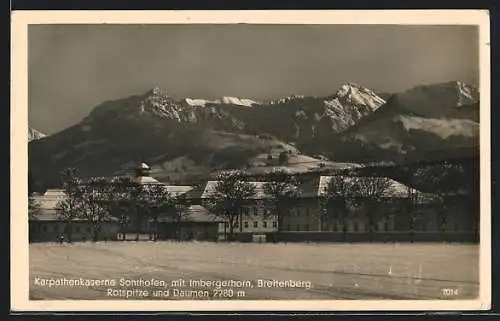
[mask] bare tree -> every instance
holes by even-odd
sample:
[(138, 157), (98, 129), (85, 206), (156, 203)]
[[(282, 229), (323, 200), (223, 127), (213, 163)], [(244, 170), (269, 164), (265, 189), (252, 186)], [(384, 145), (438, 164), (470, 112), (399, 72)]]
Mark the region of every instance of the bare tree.
[(64, 222), (65, 226), (64, 230), (69, 242), (72, 242), (73, 226), (72, 224), (75, 219), (81, 217), (83, 213), (83, 199), (82, 180), (79, 176), (77, 168), (67, 168), (61, 172), (61, 176), (65, 198), (56, 204), (56, 211), (58, 218)]
[(266, 181), (264, 184), (264, 190), (266, 194), (270, 196), (270, 200), (275, 209), (275, 213), (277, 217), (278, 235), (283, 229), (283, 222), (284, 218), (290, 215), (291, 209), (295, 206), (300, 195), (299, 185), (294, 175), (282, 169), (274, 169), (266, 174)]
[(153, 229), (154, 227), (152, 238), (155, 242), (159, 234), (159, 217), (167, 215), (175, 210), (173, 196), (168, 192), (163, 184), (150, 184), (143, 187), (143, 195), (141, 198), (144, 202), (141, 208), (144, 212), (145, 217), (149, 218), (153, 224)]
[[(41, 211), (40, 204), (30, 196), (28, 198), (28, 220), (30, 221), (34, 221), (38, 219), (41, 213)], [(35, 225), (29, 224), (29, 239), (30, 241), (37, 238), (39, 232)]]
[(127, 210), (128, 215), (124, 223), (128, 224), (129, 220), (133, 224), (136, 234), (135, 241), (138, 241), (142, 230), (143, 224), (148, 214), (147, 210), (148, 208), (148, 202), (145, 192), (144, 194), (145, 189), (143, 185), (133, 182), (128, 188), (128, 194), (129, 200), (127, 204), (128, 205)]
[(328, 182), (323, 191), (321, 191), (320, 201), (321, 209), (322, 221), (326, 221), (329, 223), (333, 220), (337, 219), (340, 223), (340, 227), (342, 231), (344, 242), (347, 234), (347, 227), (346, 220), (349, 215), (349, 208), (354, 200), (355, 197), (356, 177), (349, 177), (342, 175), (334, 175), (329, 178)]
[(111, 217), (108, 206), (107, 206), (110, 184), (108, 179), (102, 178), (92, 178), (83, 185), (83, 194), (82, 192), (83, 206), (82, 217), (88, 222), (92, 230), (92, 238), (94, 242), (98, 241), (102, 228), (104, 222), (108, 221)]
[(137, 190), (138, 184), (129, 177), (118, 177), (110, 179), (110, 184), (108, 189), (106, 189), (106, 198), (107, 200), (105, 204), (107, 206), (110, 216), (119, 220), (120, 224), (120, 232), (122, 235), (122, 239), (124, 242), (126, 230), (130, 222), (130, 217), (132, 205), (131, 202), (131, 195), (133, 190)]
[(214, 214), (228, 223), (229, 227), (228, 239), (233, 241), (234, 235), (234, 228), (240, 212), (244, 205), (251, 197), (255, 195), (255, 186), (246, 181), (246, 176), (243, 172), (236, 170), (225, 171), (217, 175), (217, 182), (213, 191), (207, 200), (207, 205)]
[(28, 198), (28, 219), (31, 220), (35, 220), (40, 216), (41, 212), (41, 208), (39, 203), (34, 199), (30, 196)]
[[(405, 211), (408, 215), (409, 222), (410, 238), (410, 242), (414, 242), (414, 235), (416, 228), (416, 223), (418, 219), (422, 216), (419, 205), (421, 196), (419, 191), (414, 188), (410, 186), (406, 186), (406, 196), (404, 201), (406, 206), (405, 207)], [(424, 221), (423, 224), (427, 224)]]
[(366, 177), (360, 177), (356, 178), (354, 188), (353, 186), (355, 204), (363, 207), (365, 214), (368, 219), (368, 225), (370, 236), (370, 240), (373, 241), (373, 234), (381, 216), (387, 217), (387, 208), (382, 209), (381, 205), (385, 204), (387, 200), (393, 197), (391, 180), (385, 177), (371, 176)]
[(449, 214), (459, 212), (461, 204), (463, 204), (473, 211), (473, 206), (467, 206), (469, 204), (477, 204), (474, 200), (474, 194), (476, 189), (474, 186), (474, 180), (466, 170), (460, 164), (453, 164), (446, 162), (438, 164), (426, 165), (420, 167), (415, 174), (416, 180), (419, 184), (433, 190), (433, 194), (430, 199), (430, 203), (436, 211), (436, 221), (443, 241), (446, 241), (445, 234)]
[(174, 199), (174, 207), (171, 213), (172, 221), (175, 227), (176, 240), (180, 241), (181, 237), (181, 228), (182, 222), (186, 220), (189, 216), (189, 212), (190, 204), (188, 200), (186, 199), (185, 195), (181, 195)]

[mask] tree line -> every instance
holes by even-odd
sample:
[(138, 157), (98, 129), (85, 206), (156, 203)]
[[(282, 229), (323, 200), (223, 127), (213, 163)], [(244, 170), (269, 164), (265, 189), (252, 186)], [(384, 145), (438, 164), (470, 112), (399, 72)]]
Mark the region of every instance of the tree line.
[[(84, 182), (79, 176), (76, 169), (72, 168), (62, 172), (63, 190), (67, 197), (59, 202), (56, 209), (58, 216), (68, 228), (68, 238), (71, 239), (71, 226), (75, 218), (85, 219), (92, 228), (94, 239), (97, 239), (103, 223), (111, 218), (118, 219), (124, 231), (131, 223), (136, 229), (138, 239), (141, 226), (145, 220), (152, 222), (155, 228), (153, 237), (154, 241), (158, 235), (159, 217), (168, 217), (177, 227), (178, 236), (181, 222), (186, 219), (189, 202), (185, 197), (174, 197), (165, 189), (163, 184), (140, 185), (127, 177), (111, 178), (92, 178)], [(394, 204), (395, 194), (391, 178), (379, 176), (357, 176), (354, 170), (343, 171), (332, 173), (328, 182), (318, 194), (320, 210), (317, 214), (322, 223), (338, 222), (340, 231), (347, 234), (347, 219), (356, 211), (362, 208), (367, 220), (367, 227), (370, 234), (375, 232), (380, 219), (388, 220), (394, 213), (387, 205)], [(242, 210), (248, 203), (256, 201), (257, 195), (256, 185), (249, 180), (249, 175), (240, 170), (225, 170), (216, 175), (216, 185), (202, 204), (217, 218), (224, 222), (227, 229), (226, 234), (229, 240), (234, 239), (234, 230), (242, 221)], [(266, 173), (263, 185), (264, 201), (271, 210), (262, 214), (276, 217), (278, 234), (284, 230), (284, 222), (301, 199), (302, 192), (300, 183), (296, 176), (283, 169), (274, 169)], [(449, 189), (454, 186), (455, 168), (445, 167), (426, 167), (417, 169), (410, 174), (416, 179), (435, 185), (447, 187), (435, 193), (427, 195), (427, 201), (438, 213), (438, 226), (444, 233), (449, 213), (457, 208), (455, 201), (459, 191), (450, 194)], [(414, 223), (422, 213), (419, 205), (422, 200), (422, 194), (410, 186), (402, 185), (405, 189), (404, 195), (398, 197), (403, 206), (395, 210), (399, 211), (403, 210), (409, 216), (409, 224), (407, 228), (412, 232), (415, 228)], [(30, 201), (30, 216), (36, 216), (37, 206)], [(477, 203), (469, 202), (472, 210)], [(467, 194), (459, 197), (470, 199)], [(450, 196), (455, 198), (449, 201)]]
[[(329, 182), (324, 190), (319, 193), (320, 205), (321, 210), (318, 214), (321, 221), (328, 221), (339, 218), (342, 223), (342, 230), (347, 231), (345, 222), (350, 205), (365, 206), (369, 215), (369, 221), (372, 228), (377, 223), (375, 213), (377, 213), (376, 207), (392, 196), (392, 187), (390, 179), (383, 177), (361, 177), (348, 176), (344, 175), (334, 175)], [(221, 172), (216, 178), (216, 183), (210, 196), (204, 204), (216, 215), (224, 220), (228, 225), (227, 237), (231, 240), (234, 236), (234, 228), (240, 224), (242, 210), (250, 200), (256, 198), (256, 185), (252, 182), (248, 181), (248, 177), (243, 171), (235, 170)], [(283, 169), (274, 169), (266, 174), (266, 179), (263, 183), (264, 201), (273, 211), (265, 211), (263, 216), (272, 215), (277, 219), (277, 230), (278, 234), (284, 230), (284, 222), (288, 216), (292, 214), (292, 209), (297, 206), (303, 194), (300, 183), (294, 175)]]
[[(368, 221), (369, 232), (373, 233), (379, 218), (386, 219), (392, 214), (397, 215), (402, 212), (407, 215), (408, 223), (407, 230), (413, 233), (416, 229), (416, 220), (421, 219), (425, 220), (425, 214), (429, 209), (435, 212), (435, 222), (438, 229), (444, 237), (450, 213), (457, 213), (464, 209), (470, 217), (474, 233), (478, 232), (479, 194), (478, 178), (463, 164), (444, 161), (436, 164), (418, 164), (414, 166), (400, 166), (397, 173), (405, 182), (403, 193), (399, 200), (399, 205), (392, 208), (388, 207), (381, 211), (376, 211), (377, 207), (384, 206), (388, 203), (394, 203), (394, 199), (388, 197), (391, 193), (390, 180), (381, 173), (374, 172), (369, 176), (365, 175), (374, 169), (363, 168), (354, 170), (354, 176), (349, 170), (340, 175), (334, 175), (325, 189), (321, 198), (322, 207), (322, 214), (326, 219), (331, 218), (337, 219), (340, 223), (342, 231), (346, 232), (346, 219), (352, 210), (364, 206)], [(430, 192), (424, 193), (413, 186), (422, 188)], [(360, 172), (365, 172), (364, 177), (359, 177)]]

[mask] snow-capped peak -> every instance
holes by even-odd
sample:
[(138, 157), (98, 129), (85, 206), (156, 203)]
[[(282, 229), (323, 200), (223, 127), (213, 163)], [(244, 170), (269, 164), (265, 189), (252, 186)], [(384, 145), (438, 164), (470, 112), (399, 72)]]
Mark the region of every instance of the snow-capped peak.
[(353, 83), (346, 83), (341, 86), (333, 97), (326, 98), (324, 101), (324, 110), (323, 115), (315, 114), (315, 119), (319, 121), (326, 117), (332, 121), (332, 128), (338, 132), (345, 129), (354, 124), (362, 118), (370, 114), (384, 104), (385, 104), (385, 100), (380, 97), (370, 90), (366, 88)]
[(45, 137), (48, 136), (40, 132), (33, 128), (29, 127), (28, 130), (28, 142), (40, 139)]
[(342, 85), (341, 86), (335, 96), (340, 99), (350, 104), (358, 105), (362, 105), (370, 107), (373, 111), (385, 103), (385, 100), (380, 97), (373, 92), (369, 89), (354, 83), (347, 83)]
[(478, 101), (478, 93), (479, 95), (477, 88), (474, 86), (470, 85), (457, 81), (455, 84), (459, 95), (458, 96), (458, 106), (460, 106), (472, 104)]

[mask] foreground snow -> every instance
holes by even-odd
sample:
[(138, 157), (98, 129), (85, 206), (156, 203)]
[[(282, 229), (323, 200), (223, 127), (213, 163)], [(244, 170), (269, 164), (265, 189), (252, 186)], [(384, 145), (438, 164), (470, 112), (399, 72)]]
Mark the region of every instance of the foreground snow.
[[(479, 249), (477, 245), (443, 244), (254, 244), (227, 243), (121, 242), (107, 243), (56, 244), (30, 244), (30, 298), (35, 299), (117, 299), (106, 297), (107, 288), (101, 287), (51, 287), (35, 285), (34, 278), (61, 278), (128, 279), (133, 280), (141, 278), (171, 281), (181, 278), (185, 280), (250, 280), (255, 287), (244, 289), (245, 295), (239, 299), (442, 299), (442, 288), (454, 288), (458, 294), (455, 299), (474, 298), (478, 292), (478, 275)], [(271, 280), (289, 280), (311, 282), (311, 289), (301, 288), (257, 287), (258, 279)]]

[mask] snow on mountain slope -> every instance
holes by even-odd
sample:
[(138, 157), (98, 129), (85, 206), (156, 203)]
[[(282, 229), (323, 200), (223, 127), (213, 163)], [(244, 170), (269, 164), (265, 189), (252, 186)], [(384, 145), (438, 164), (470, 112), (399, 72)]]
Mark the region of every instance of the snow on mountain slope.
[(210, 104), (211, 105), (221, 104), (228, 105), (235, 105), (247, 107), (251, 107), (254, 105), (260, 105), (260, 103), (250, 99), (234, 97), (225, 96), (220, 99), (211, 100), (195, 98), (185, 98), (184, 100), (189, 106), (198, 107), (204, 107)]
[(284, 104), (288, 102), (297, 99), (301, 99), (306, 97), (303, 95), (293, 95), (285, 97), (278, 99), (267, 101), (266, 104), (273, 105)]
[(208, 104), (216, 104), (220, 103), (220, 100), (213, 100), (199, 99), (185, 98), (185, 102), (190, 106), (197, 107), (204, 107)]
[(252, 107), (252, 105), (260, 104), (250, 99), (245, 99), (234, 97), (224, 96), (221, 101), (224, 104), (232, 104), (241, 106)]
[(226, 96), (221, 99), (212, 100), (202, 99), (185, 98), (184, 100), (189, 106), (198, 107), (204, 107), (210, 104), (212, 105), (216, 104), (235, 105), (247, 107), (251, 107), (254, 105), (259, 105), (260, 103), (250, 99), (246, 99)]
[(402, 93), (397, 94), (399, 104), (403, 107), (411, 111), (420, 116), (437, 118), (444, 117), (452, 117), (467, 105), (471, 108), (479, 102), (479, 94), (478, 89), (474, 86), (455, 81), (453, 82), (442, 83), (415, 87)]
[(434, 134), (443, 139), (446, 139), (452, 136), (477, 137), (479, 129), (479, 127), (477, 123), (470, 120), (462, 119), (439, 119), (427, 118), (412, 116), (401, 116), (396, 116), (395, 120), (402, 123), (406, 131), (418, 130)]
[(381, 160), (397, 160), (409, 156), (420, 157), (430, 151), (441, 151), (440, 156), (460, 148), (469, 148), (473, 150), (478, 146), (479, 126), (476, 115), (479, 108), (478, 93), (475, 87), (457, 82), (450, 82), (416, 87), (401, 93), (394, 94), (385, 104), (346, 130), (334, 141), (323, 140), (311, 143), (313, 150), (330, 147), (330, 153), (343, 160), (358, 161), (371, 157)]

